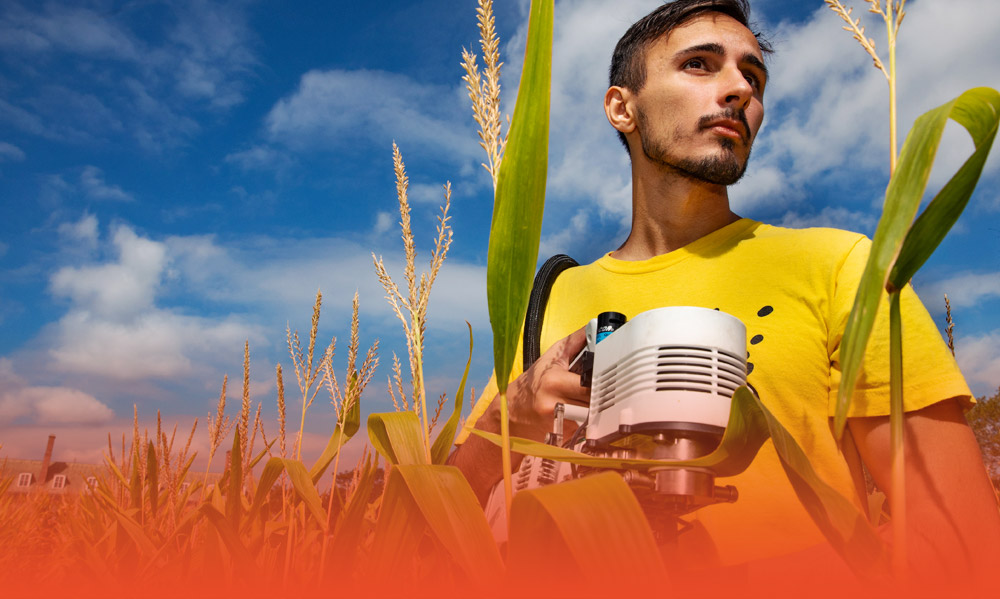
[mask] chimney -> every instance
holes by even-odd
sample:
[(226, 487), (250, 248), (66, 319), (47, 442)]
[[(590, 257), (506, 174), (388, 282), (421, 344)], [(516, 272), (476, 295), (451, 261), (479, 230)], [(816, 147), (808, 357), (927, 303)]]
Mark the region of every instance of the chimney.
[(47, 479), (48, 471), (52, 456), (55, 439), (55, 435), (49, 435), (46, 450), (43, 459), (38, 481), (40, 485), (44, 485)]

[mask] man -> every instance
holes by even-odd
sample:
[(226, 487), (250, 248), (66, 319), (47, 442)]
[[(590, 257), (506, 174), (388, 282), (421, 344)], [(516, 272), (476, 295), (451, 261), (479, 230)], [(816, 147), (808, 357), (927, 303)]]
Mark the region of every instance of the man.
[[(726, 188), (742, 176), (764, 115), (763, 98), (768, 76), (760, 42), (749, 27), (745, 0), (680, 0), (663, 6), (633, 25), (616, 46), (604, 110), (631, 157), (633, 213), (631, 233), (622, 246), (592, 264), (564, 271), (552, 289), (543, 324), (541, 358), (523, 374), (516, 371), (508, 389), (511, 435), (541, 440), (551, 427), (553, 407), (558, 402), (587, 405), (590, 393), (566, 367), (584, 345), (583, 324), (604, 310), (632, 315), (661, 306), (688, 305), (719, 309), (741, 319), (748, 328), (748, 378), (765, 404), (800, 443), (820, 477), (861, 505), (849, 462), (859, 454), (879, 487), (890, 492), (887, 307), (881, 310), (849, 414), (847, 444), (838, 444), (830, 429), (839, 375), (839, 343), (868, 252), (868, 241), (860, 235), (831, 229), (787, 230), (740, 218), (731, 211)], [(973, 436), (961, 415), (972, 396), (926, 311), (908, 287), (903, 296), (907, 502), (910, 557), (916, 571), (950, 577), (987, 571), (987, 564), (1000, 555), (1000, 516)], [(741, 494), (737, 503), (708, 506), (693, 515), (711, 534), (721, 564), (732, 564), (794, 554), (824, 541), (802, 507), (781, 468), (772, 444), (768, 441), (745, 473), (717, 483), (735, 485)], [(500, 476), (498, 448), (473, 435), (451, 456), (482, 499)], [(499, 403), (495, 400), (477, 420), (477, 428), (499, 432)]]

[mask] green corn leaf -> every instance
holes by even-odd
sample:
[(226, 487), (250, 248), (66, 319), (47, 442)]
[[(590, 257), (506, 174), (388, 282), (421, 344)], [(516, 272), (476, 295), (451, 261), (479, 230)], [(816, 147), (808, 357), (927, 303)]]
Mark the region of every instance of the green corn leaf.
[[(972, 191), (996, 131), (996, 114), (999, 106), (995, 90), (976, 88), (918, 118), (904, 143), (896, 170), (888, 186), (883, 213), (874, 235), (869, 256), (841, 342), (841, 377), (835, 414), (834, 429), (838, 439), (842, 435), (852, 395), (883, 292), (886, 287), (900, 288), (927, 258), (956, 219)], [(948, 183), (925, 213), (930, 213), (918, 226), (913, 221), (925, 189), (944, 127), (949, 117), (953, 118), (969, 130), (976, 145), (975, 153)], [(903, 253), (904, 240), (913, 229), (915, 234)], [(890, 279), (889, 274), (898, 261), (899, 267)]]
[(116, 464), (109, 458), (105, 456), (105, 462), (113, 474), (119, 481), (124, 488), (129, 488), (130, 484)]
[(135, 509), (141, 509), (142, 505), (142, 480), (139, 467), (140, 451), (141, 445), (137, 443), (131, 461), (132, 470), (130, 478), (130, 482), (129, 486), (131, 503), (130, 506)]
[(409, 411), (375, 414), (371, 414), (368, 419), (368, 430), (369, 438), (376, 451), (386, 459), (391, 465), (406, 464), (427, 464), (426, 456), (421, 435), (421, 426), (417, 415)]
[(877, 575), (885, 569), (887, 552), (867, 516), (835, 489), (827, 484), (817, 475), (805, 453), (792, 436), (762, 404), (761, 411), (766, 419), (772, 440), (782, 465), (798, 497), (814, 522), (834, 548), (857, 575), (864, 577)]
[(366, 510), (369, 504), (369, 497), (374, 486), (375, 476), (378, 469), (378, 461), (376, 456), (374, 463), (369, 455), (362, 467), (360, 476), (356, 487), (337, 523), (332, 541), (332, 558), (331, 562), (335, 580), (350, 575), (355, 569), (355, 562), (358, 554), (364, 528)]
[[(516, 437), (511, 437), (511, 447), (514, 452), (586, 466), (615, 469), (660, 467), (664, 466), (710, 468), (719, 476), (732, 476), (738, 474), (746, 469), (768, 437), (768, 423), (762, 411), (762, 406), (747, 387), (740, 387), (734, 394), (727, 427), (719, 447), (708, 455), (691, 460), (630, 459), (597, 457), (567, 449)], [(500, 446), (500, 436), (473, 428), (472, 432)]]
[(196, 456), (197, 456), (197, 452), (194, 452), (187, 460), (183, 466), (179, 469), (176, 476), (177, 484), (178, 486), (183, 484), (188, 472), (190, 469)]
[(114, 515), (118, 523), (127, 534), (133, 541), (141, 554), (148, 556), (153, 556), (156, 552), (156, 548), (152, 542), (145, 533), (140, 525), (133, 518), (119, 510), (115, 510)]
[(322, 501), (309, 473), (301, 462), (290, 459), (277, 458), (282, 461), (294, 489), (309, 511), (316, 520), (322, 530), (326, 531), (326, 514), (322, 507)]
[(284, 470), (284, 463), (281, 458), (274, 457), (268, 460), (261, 474), (247, 518), (248, 523), (254, 519), (262, 506), (267, 500), (272, 487)]
[[(360, 428), (360, 401), (354, 400), (348, 409), (342, 428), (338, 422), (324, 450), (312, 467), (309, 472), (314, 484), (317, 484), (344, 444), (352, 438)], [(356, 385), (356, 375), (355, 380), (350, 383)]]
[(151, 513), (155, 519), (158, 509), (158, 496), (159, 492), (158, 469), (158, 462), (155, 447), (152, 441), (149, 441), (146, 454), (147, 460), (146, 474), (147, 492)]
[(237, 570), (243, 573), (250, 573), (254, 565), (254, 560), (252, 555), (242, 542), (236, 531), (228, 518), (209, 503), (204, 503), (198, 508), (214, 526), (237, 566)]
[[(851, 502), (819, 477), (795, 439), (747, 387), (740, 387), (734, 394), (729, 423), (719, 448), (710, 454), (693, 460), (678, 461), (658, 460), (633, 460), (597, 457), (524, 439), (512, 438), (512, 449), (517, 452), (592, 467), (615, 469), (641, 469), (658, 466), (710, 468), (719, 477), (735, 476), (747, 468), (768, 436), (772, 439), (782, 465), (800, 500), (818, 527), (850, 566), (860, 574), (875, 572), (883, 565), (884, 552), (882, 544), (864, 514)], [(475, 433), (499, 445), (500, 436), (475, 429)], [(518, 526), (513, 515), (512, 524)]]
[(276, 439), (268, 443), (263, 450), (249, 462), (248, 468), (251, 470), (261, 461), (265, 454), (267, 454), (270, 449), (276, 441)]
[(487, 273), (487, 296), (494, 341), (494, 361), (499, 392), (505, 392), (514, 357), (536, 265), (543, 212), (547, 168), (552, 34), (553, 24), (553, 0), (532, 0), (524, 65), (504, 157), (499, 169), (489, 243)]
[(395, 571), (396, 567), (405, 568), (413, 560), (416, 547), (414, 535), (427, 528), (453, 561), (458, 564), (470, 583), (481, 586), (480, 590), (493, 588), (503, 569), (502, 561), (479, 503), (467, 481), (458, 469), (451, 466), (401, 464), (392, 468), (386, 488), (383, 507), (375, 532), (375, 542), (372, 549), (372, 563), (382, 572)]
[(889, 283), (897, 289), (901, 289), (932, 254), (955, 223), (965, 208), (975, 188), (994, 141), (1000, 122), (1000, 92), (990, 88), (976, 88), (967, 91), (954, 101), (949, 116), (966, 128), (973, 139), (975, 150), (955, 175), (948, 181), (917, 219), (908, 233), (889, 277)]
[(225, 514), (228, 519), (233, 530), (238, 530), (241, 518), (242, 499), (242, 462), (241, 441), (238, 429), (234, 434), (229, 473), (229, 481), (228, 491), (226, 497), (226, 510)]
[(469, 356), (457, 391), (455, 395), (453, 412), (438, 435), (432, 447), (432, 463), (437, 464), (444, 464), (448, 458), (455, 436), (462, 410), (464, 393), (471, 362), (473, 347), (473, 338), (471, 324), (467, 323), (469, 330)]
[(634, 494), (620, 476), (611, 471), (563, 483), (521, 492), (514, 497), (511, 515), (508, 572), (522, 579), (517, 581), (528, 586), (540, 585), (543, 590), (550, 584), (557, 589), (570, 582), (588, 590), (588, 595), (601, 595), (595, 585), (605, 585), (612, 579), (627, 588), (637, 581), (665, 581), (665, 568), (648, 522)]

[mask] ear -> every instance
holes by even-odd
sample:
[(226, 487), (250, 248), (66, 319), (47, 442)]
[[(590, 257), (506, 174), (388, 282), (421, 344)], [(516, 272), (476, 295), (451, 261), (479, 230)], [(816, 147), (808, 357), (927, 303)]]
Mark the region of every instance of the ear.
[(632, 94), (628, 89), (616, 86), (612, 86), (607, 90), (604, 100), (604, 107), (607, 118), (611, 125), (617, 130), (625, 134), (627, 134), (635, 130), (636, 126), (632, 103)]

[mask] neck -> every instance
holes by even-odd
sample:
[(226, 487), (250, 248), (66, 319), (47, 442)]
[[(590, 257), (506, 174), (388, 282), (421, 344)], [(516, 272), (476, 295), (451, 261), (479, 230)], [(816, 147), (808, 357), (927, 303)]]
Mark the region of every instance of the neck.
[(740, 219), (740, 217), (731, 211), (726, 186), (696, 180), (672, 168), (652, 163), (642, 156), (632, 164), (632, 223), (630, 235), (620, 248), (610, 254), (616, 259), (636, 261), (671, 252)]

